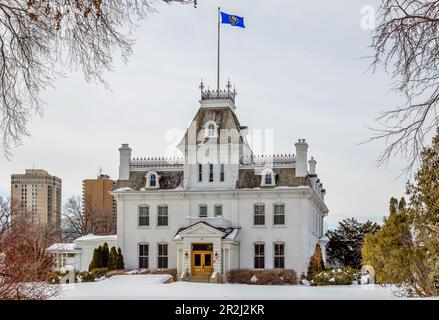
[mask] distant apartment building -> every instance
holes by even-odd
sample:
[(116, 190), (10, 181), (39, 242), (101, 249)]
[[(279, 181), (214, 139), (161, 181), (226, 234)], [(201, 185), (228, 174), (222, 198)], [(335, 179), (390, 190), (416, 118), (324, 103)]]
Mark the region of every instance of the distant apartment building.
[(13, 216), (13, 220), (22, 217), (29, 223), (43, 227), (54, 227), (59, 232), (61, 228), (61, 214), (62, 192), (62, 180), (55, 176), (50, 175), (47, 171), (39, 169), (26, 169), (24, 174), (11, 174), (11, 195), (12, 203), (16, 203), (17, 211)]
[(116, 207), (116, 203), (112, 195), (109, 192), (113, 189), (114, 181), (107, 175), (101, 174), (95, 179), (87, 179), (83, 181), (83, 209), (86, 227), (88, 233), (92, 233), (98, 235), (109, 235), (116, 234), (117, 218)]

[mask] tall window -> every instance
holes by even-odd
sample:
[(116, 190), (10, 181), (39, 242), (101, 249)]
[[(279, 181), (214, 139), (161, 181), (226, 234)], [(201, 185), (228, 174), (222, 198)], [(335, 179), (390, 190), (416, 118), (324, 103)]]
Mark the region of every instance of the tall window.
[(208, 216), (207, 211), (207, 205), (200, 205), (199, 208), (199, 217), (206, 217)]
[(274, 225), (284, 225), (285, 223), (285, 209), (284, 204), (277, 204), (275, 205), (274, 206)]
[(220, 167), (220, 181), (223, 182), (225, 181), (225, 169), (224, 164), (221, 164)]
[(150, 268), (149, 267), (149, 245), (147, 244), (139, 244), (139, 268), (144, 269)]
[(267, 185), (271, 185), (272, 183), (272, 177), (271, 173), (267, 174), (265, 176), (265, 184)]
[(264, 243), (256, 243), (254, 246), (255, 251), (254, 258), (254, 268), (258, 269), (262, 269), (265, 268), (265, 247)]
[(213, 170), (214, 168), (213, 164), (209, 164), (209, 182), (213, 182), (214, 180), (214, 170)]
[(223, 210), (222, 205), (215, 205), (214, 209), (214, 213), (215, 217), (222, 217), (223, 215), (222, 208)]
[(276, 242), (278, 243), (274, 243), (274, 268), (284, 268), (285, 266), (284, 246), (284, 243), (282, 242)]
[(147, 206), (140, 206), (138, 209), (138, 226), (149, 226), (149, 207)]
[(254, 225), (265, 225), (265, 205), (261, 204), (256, 204), (254, 207)]
[(208, 136), (211, 138), (215, 137), (216, 135), (215, 125), (213, 124), (209, 124), (208, 129)]
[(166, 206), (159, 206), (158, 208), (157, 225), (160, 226), (168, 226), (168, 207)]
[(202, 164), (198, 164), (198, 181), (201, 182), (202, 182), (203, 174), (203, 168)]
[(155, 187), (157, 183), (157, 176), (155, 174), (151, 174), (150, 179), (150, 187)]
[(168, 268), (168, 245), (166, 244), (158, 244), (158, 268), (160, 268), (164, 269)]

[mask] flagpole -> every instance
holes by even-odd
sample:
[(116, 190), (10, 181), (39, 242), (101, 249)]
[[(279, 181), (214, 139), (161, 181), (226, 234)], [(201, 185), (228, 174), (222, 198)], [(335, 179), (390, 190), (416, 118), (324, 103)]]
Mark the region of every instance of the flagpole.
[(220, 7), (218, 7), (218, 43), (217, 62), (217, 93), (219, 96), (220, 84)]

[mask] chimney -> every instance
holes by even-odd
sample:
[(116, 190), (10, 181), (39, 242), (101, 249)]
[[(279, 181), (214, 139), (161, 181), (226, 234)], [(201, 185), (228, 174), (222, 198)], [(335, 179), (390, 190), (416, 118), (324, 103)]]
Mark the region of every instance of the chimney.
[(299, 139), (297, 143), (295, 143), (296, 153), (296, 176), (299, 177), (306, 177), (308, 173), (307, 166), (308, 168), (307, 160), (307, 156), (308, 144), (307, 144), (305, 139)]
[(132, 149), (130, 148), (128, 144), (122, 144), (122, 148), (119, 148), (120, 155), (119, 176), (119, 180), (129, 180), (131, 153)]
[(313, 158), (315, 157), (311, 157), (311, 160), (308, 161), (309, 167), (309, 173), (312, 174), (316, 174), (316, 167), (317, 161)]

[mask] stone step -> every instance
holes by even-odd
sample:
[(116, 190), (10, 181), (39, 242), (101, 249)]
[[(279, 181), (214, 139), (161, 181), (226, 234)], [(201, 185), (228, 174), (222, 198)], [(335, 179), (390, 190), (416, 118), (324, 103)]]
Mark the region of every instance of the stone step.
[(189, 282), (193, 282), (208, 283), (209, 281), (209, 276), (207, 275), (197, 275), (193, 276), (189, 276)]

